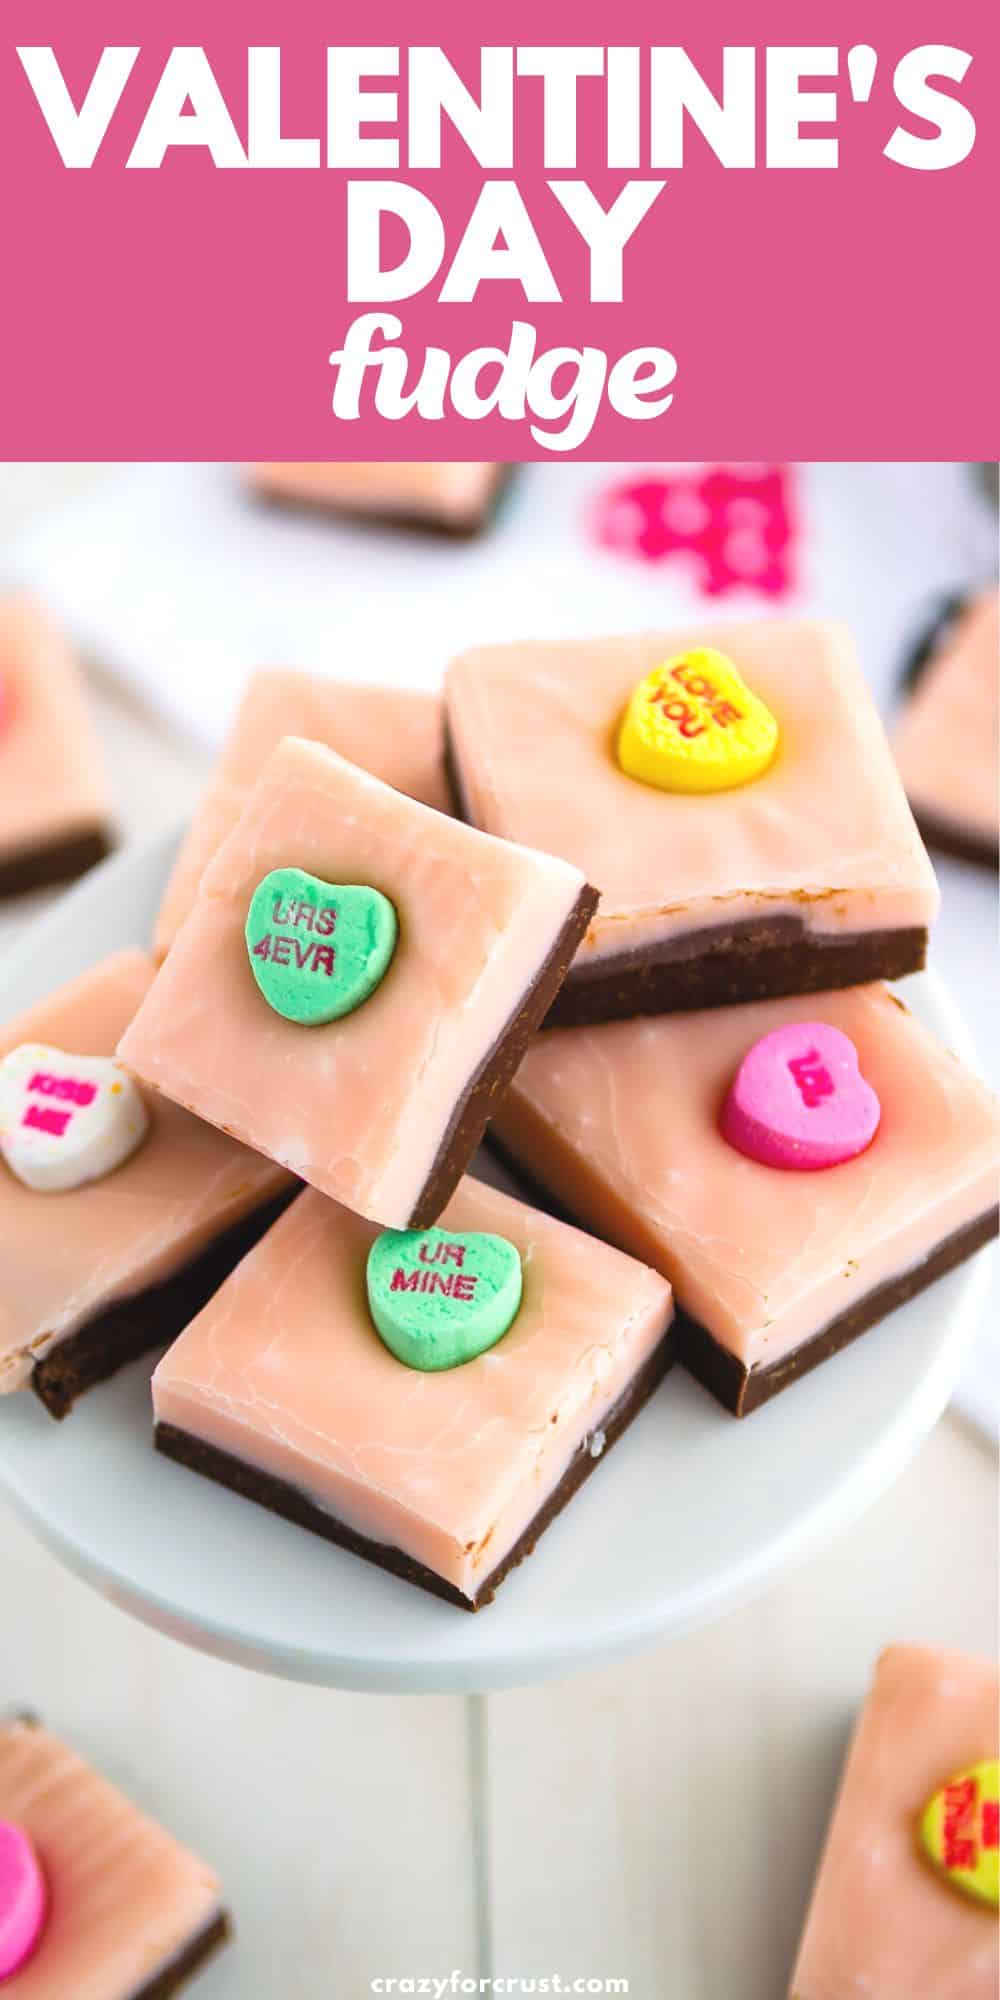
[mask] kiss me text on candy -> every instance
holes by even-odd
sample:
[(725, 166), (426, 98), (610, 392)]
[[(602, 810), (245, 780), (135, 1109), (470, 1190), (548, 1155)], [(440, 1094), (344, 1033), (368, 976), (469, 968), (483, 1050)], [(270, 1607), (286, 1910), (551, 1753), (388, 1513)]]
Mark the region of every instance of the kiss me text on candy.
[[(85, 1108), (93, 1102), (97, 1094), (94, 1084), (70, 1077), (37, 1071), (30, 1079), (27, 1088), (29, 1092), (68, 1101), (74, 1107)], [(40, 1131), (57, 1138), (64, 1137), (72, 1116), (72, 1110), (59, 1110), (50, 1105), (39, 1105), (29, 1102), (21, 1121), (22, 1127)]]

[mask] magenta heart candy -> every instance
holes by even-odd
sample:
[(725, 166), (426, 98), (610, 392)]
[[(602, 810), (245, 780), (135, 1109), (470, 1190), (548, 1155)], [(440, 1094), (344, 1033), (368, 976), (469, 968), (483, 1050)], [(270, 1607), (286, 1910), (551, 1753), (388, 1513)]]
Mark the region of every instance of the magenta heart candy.
[(0, 1822), (0, 1983), (22, 1966), (34, 1950), (44, 1926), (47, 1900), (44, 1876), (32, 1843), (24, 1829), (12, 1822)]
[(881, 1108), (877, 1094), (860, 1074), (857, 1050), (847, 1034), (823, 1022), (802, 1022), (776, 1029), (756, 1042), (744, 1057), (727, 1097), (721, 1120), (722, 1135), (733, 1147), (755, 1161), (784, 1170), (815, 1171), (855, 1158), (871, 1144), (880, 1122)]

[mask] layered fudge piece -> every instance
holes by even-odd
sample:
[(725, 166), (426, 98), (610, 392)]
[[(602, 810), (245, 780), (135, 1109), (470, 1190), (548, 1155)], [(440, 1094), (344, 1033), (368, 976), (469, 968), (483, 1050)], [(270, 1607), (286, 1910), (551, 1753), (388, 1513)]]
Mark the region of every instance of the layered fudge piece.
[(259, 1150), (372, 1221), (397, 1227), (434, 1222), (457, 1183), (535, 1027), (551, 1003), (594, 908), (595, 895), (571, 865), (485, 836), (404, 796), (320, 745), (289, 737), (273, 752), (239, 822), (205, 871), (194, 909), (119, 1047), (122, 1060), (143, 1082)]
[(995, 2000), (1000, 1972), (997, 1919), (997, 1733), (998, 1675), (989, 1660), (914, 1646), (893, 1646), (881, 1658), (849, 1753), (791, 1983), (790, 2000), (957, 2000)]
[(143, 953), (128, 951), (107, 959), (0, 1029), (0, 1246), (4, 1275), (0, 1296), (0, 1396), (31, 1385), (54, 1417), (63, 1417), (79, 1394), (146, 1350), (174, 1338), (289, 1198), (295, 1184), (283, 1171), (164, 1100), (144, 1096), (113, 1059), (117, 1042), (154, 979), (154, 966)]
[(255, 463), (250, 472), (257, 489), (271, 499), (314, 506), (460, 536), (473, 536), (488, 524), (512, 469), (505, 462), (381, 462)]
[(469, 1610), (489, 1603), (500, 1580), (525, 1555), (645, 1401), (667, 1365), (671, 1296), (664, 1279), (617, 1252), (479, 1182), (463, 1179), (436, 1229), (385, 1233), (310, 1191), (278, 1223), (161, 1361), (152, 1385), (159, 1448), (292, 1520)]
[(847, 632), (825, 623), (763, 621), (609, 639), (483, 647), (460, 656), (448, 670), (446, 699), (450, 754), (459, 805), (471, 824), (570, 859), (600, 889), (600, 906), (549, 1019), (569, 1025), (829, 988), (903, 974), (921, 966), (938, 901), (936, 884)]
[(154, 956), (161, 961), (193, 905), (205, 866), (235, 824), (269, 754), (283, 736), (292, 735), (321, 742), (399, 790), (439, 810), (450, 811), (450, 796), (444, 769), (442, 704), (438, 697), (423, 692), (345, 684), (292, 670), (259, 671), (250, 681), (228, 741), (182, 845), (158, 915), (154, 939)]
[(215, 1874), (57, 1738), (27, 1718), (0, 1725), (0, 1981), (13, 2000), (169, 2000), (227, 1939), (231, 1929)]
[(544, 1034), (529, 1051), (491, 1127), (490, 1137), (578, 1221), (664, 1272), (678, 1302), (677, 1353), (731, 1411), (742, 1416), (852, 1339), (996, 1234), (1000, 1117), (994, 1097), (886, 989), (874, 987)]
[(916, 658), (909, 696), (894, 735), (894, 751), (906, 791), (925, 839), (942, 851), (992, 867), (997, 866), (1000, 795), (998, 791), (998, 744), (1000, 740), (1000, 601), (994, 591), (952, 605)]
[(0, 896), (10, 896), (77, 877), (103, 857), (109, 849), (109, 793), (78, 663), (42, 609), (26, 598), (0, 596)]

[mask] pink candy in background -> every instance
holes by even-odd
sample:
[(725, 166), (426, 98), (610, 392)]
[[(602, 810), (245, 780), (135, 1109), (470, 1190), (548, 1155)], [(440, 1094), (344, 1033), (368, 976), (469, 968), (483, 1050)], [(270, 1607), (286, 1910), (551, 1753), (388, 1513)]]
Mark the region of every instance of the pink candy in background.
[(724, 1107), (721, 1130), (730, 1145), (761, 1164), (792, 1171), (813, 1171), (828, 1168), (856, 1157), (870, 1145), (879, 1126), (881, 1108), (877, 1094), (861, 1075), (856, 1047), (847, 1035), (826, 1023), (804, 1022), (781, 1027), (757, 1041), (742, 1061)]
[(697, 585), (706, 596), (717, 596), (735, 589), (751, 589), (771, 598), (787, 596), (794, 584), (795, 523), (791, 468), (783, 465), (733, 466), (719, 465), (640, 475), (615, 484), (601, 497), (594, 518), (594, 531), (602, 546), (652, 564), (683, 556), (691, 564)]
[(35, 1949), (45, 1923), (47, 1897), (44, 1876), (32, 1843), (23, 1828), (9, 1822), (0, 1822), (0, 1981), (7, 1979), (21, 1967)]

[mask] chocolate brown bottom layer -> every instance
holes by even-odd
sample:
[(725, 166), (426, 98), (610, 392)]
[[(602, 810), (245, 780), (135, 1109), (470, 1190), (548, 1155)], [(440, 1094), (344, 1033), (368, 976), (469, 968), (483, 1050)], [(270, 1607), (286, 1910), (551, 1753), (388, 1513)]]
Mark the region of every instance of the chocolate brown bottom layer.
[(598, 893), (588, 886), (581, 891), (570, 915), (496, 1044), (470, 1079), (456, 1105), (433, 1166), (409, 1217), (408, 1228), (423, 1228), (435, 1223), (456, 1187), (484, 1133), (496, 1102), (506, 1092), (530, 1041), (548, 1013), (597, 906)]
[(491, 525), (520, 467), (518, 462), (500, 462), (479, 512), (459, 520), (449, 519), (414, 507), (407, 511), (352, 506), (348, 500), (325, 499), (322, 495), (279, 491), (263, 485), (254, 487), (255, 497), (262, 504), (286, 511), (342, 517), (354, 527), (368, 528), (375, 532), (396, 530), (449, 540), (466, 541), (475, 539)]
[(169, 1278), (104, 1309), (35, 1364), (30, 1384), (53, 1418), (63, 1420), (78, 1397), (148, 1351), (171, 1342), (202, 1309), (224, 1280), (288, 1205), (294, 1194), (285, 1195), (264, 1205), (216, 1238), (202, 1253)]
[(0, 859), (0, 898), (9, 898), (76, 879), (105, 858), (110, 851), (110, 839), (103, 827), (90, 830), (42, 844)]
[[(573, 964), (541, 1023), (543, 1027), (585, 1026), (642, 1015), (688, 1011), (900, 978), (925, 967), (928, 937), (925, 927), (892, 928), (856, 933), (815, 933), (793, 911), (696, 928), (645, 947)], [(446, 728), (445, 763), (456, 816), (475, 826), (451, 734)]]
[[(699, 1322), (677, 1305), (674, 1325), (675, 1359), (689, 1369), (734, 1415), (746, 1415), (833, 1354), (980, 1249), (1000, 1232), (1000, 1209), (993, 1208), (944, 1239), (913, 1269), (871, 1290), (813, 1336), (769, 1366), (748, 1369)], [(563, 1203), (523, 1165), (517, 1153), (503, 1144), (491, 1129), (488, 1146), (509, 1170), (530, 1200), (557, 1218), (600, 1235), (591, 1218), (581, 1216)]]
[(232, 1923), (226, 1911), (221, 1913), (208, 1925), (163, 1968), (131, 1995), (131, 2000), (171, 2000), (182, 1988), (232, 1937)]
[(171, 1424), (156, 1424), (155, 1445), (161, 1452), (290, 1521), (465, 1610), (477, 1611), (490, 1603), (504, 1577), (533, 1551), (541, 1536), (642, 1408), (665, 1374), (673, 1357), (672, 1326), (595, 1430), (604, 1436), (600, 1452), (594, 1457), (585, 1440), (555, 1488), (509, 1552), (485, 1580), (472, 1600), (427, 1566), (398, 1549), (359, 1534), (322, 1509), (297, 1488)]
[(920, 1263), (907, 1272), (874, 1288), (806, 1341), (770, 1365), (748, 1368), (699, 1323), (681, 1310), (676, 1317), (677, 1358), (736, 1416), (744, 1417), (831, 1356), (974, 1253), (998, 1233), (1000, 1210), (992, 1209), (947, 1237)]
[(944, 854), (995, 871), (1000, 863), (1000, 839), (985, 839), (943, 819), (913, 807), (914, 815), (919, 829), (927, 845)]
[(573, 966), (546, 1016), (544, 1027), (584, 1026), (640, 1015), (704, 1009), (900, 978), (925, 966), (928, 932), (919, 927), (821, 935), (811, 931), (793, 912), (700, 929), (647, 948)]

